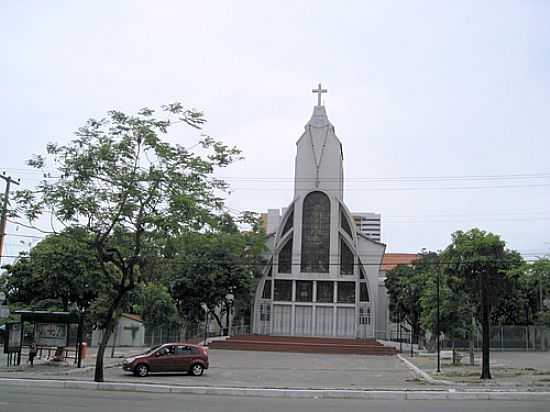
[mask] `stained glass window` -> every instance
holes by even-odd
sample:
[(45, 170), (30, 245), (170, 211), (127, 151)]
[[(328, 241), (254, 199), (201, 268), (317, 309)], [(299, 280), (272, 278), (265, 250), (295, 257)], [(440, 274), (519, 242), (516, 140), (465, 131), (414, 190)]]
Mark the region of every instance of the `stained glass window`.
[(313, 298), (313, 281), (296, 281), (296, 301), (301, 302), (312, 302)]
[(338, 282), (338, 292), (337, 299), (338, 303), (355, 303), (355, 282)]
[(275, 280), (274, 297), (274, 301), (292, 301), (292, 280)]
[(341, 249), (340, 262), (341, 274), (346, 275), (353, 275), (354, 271), (354, 256), (352, 252), (349, 248), (344, 240), (340, 238)]
[(293, 244), (292, 239), (289, 239), (282, 249), (279, 254), (279, 258), (278, 269), (279, 273), (291, 273), (292, 255), (292, 248)]
[(272, 280), (266, 280), (264, 284), (264, 286), (262, 296), (263, 299), (271, 299)]
[(293, 226), (293, 218), (294, 220), (293, 214), (293, 210), (288, 217), (286, 221), (285, 225), (283, 229), (283, 235), (289, 231)]
[(328, 197), (321, 192), (310, 192), (304, 200), (303, 208), (302, 246), (301, 255), (301, 272), (329, 273), (330, 235), (330, 201)]
[(334, 283), (330, 281), (317, 281), (317, 302), (324, 303), (333, 303), (334, 301), (333, 294), (334, 296)]
[(344, 211), (342, 207), (340, 207), (340, 214), (341, 226), (344, 231), (351, 237), (353, 237), (352, 235), (352, 231), (348, 221), (345, 215)]
[(360, 285), (360, 301), (363, 302), (368, 302), (369, 300), (369, 296), (367, 284), (363, 282), (361, 282)]

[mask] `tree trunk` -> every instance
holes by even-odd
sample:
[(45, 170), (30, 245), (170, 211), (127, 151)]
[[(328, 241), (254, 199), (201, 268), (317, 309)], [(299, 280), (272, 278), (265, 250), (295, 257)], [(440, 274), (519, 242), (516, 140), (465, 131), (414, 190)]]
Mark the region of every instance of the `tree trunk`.
[(471, 326), (470, 324), (469, 343), (469, 349), (470, 365), (473, 366), (475, 365), (475, 357), (474, 350), (475, 336), (476, 330), (475, 319), (472, 315)]
[(220, 331), (223, 330), (223, 326), (222, 322), (220, 318), (214, 311), (210, 311), (210, 314), (213, 316), (217, 323), (220, 329)]
[(114, 330), (113, 341), (111, 351), (111, 358), (114, 358), (115, 354), (116, 345), (116, 341), (118, 336), (118, 322), (115, 322), (114, 325)]
[(489, 305), (489, 299), (487, 287), (487, 275), (481, 274), (481, 305), (482, 343), (482, 373), (480, 379), (491, 379), (490, 366), (490, 325), (489, 314), (490, 310)]
[(94, 379), (95, 382), (104, 382), (103, 365), (104, 355), (107, 345), (112, 333), (112, 328), (113, 320), (111, 316), (106, 325), (98, 350), (96, 358), (95, 374)]

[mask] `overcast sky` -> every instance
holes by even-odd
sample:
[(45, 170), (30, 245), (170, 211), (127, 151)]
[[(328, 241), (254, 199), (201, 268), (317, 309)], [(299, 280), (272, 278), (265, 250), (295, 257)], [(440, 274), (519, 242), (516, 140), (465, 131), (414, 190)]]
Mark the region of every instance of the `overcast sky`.
[[(157, 107), (175, 100), (204, 111), (208, 120), (205, 132), (242, 149), (246, 159), (220, 173), (235, 188), (227, 204), (234, 209), (260, 211), (285, 206), (292, 200), (295, 147), (317, 99), (310, 91), (320, 82), (329, 90), (322, 98), (344, 149), (345, 201), (351, 210), (382, 213), (382, 237), (390, 252), (415, 252), (423, 248), (435, 250), (446, 247), (454, 230), (478, 227), (500, 234), (509, 245), (530, 259), (550, 252), (550, 1), (542, 1), (314, 1), (308, 2), (214, 1), (5, 1), (0, 4), (0, 112), (2, 116), (0, 170), (22, 179), (22, 186), (37, 185), (40, 175), (29, 171), (24, 162), (34, 153), (43, 153), (47, 142), (68, 143), (73, 131), (89, 117), (100, 117), (111, 108), (135, 113), (140, 107)], [(7, 236), (5, 254), (17, 254), (31, 238)], [(175, 142), (191, 146), (199, 139), (195, 132), (184, 131), (170, 138)], [(10, 223), (7, 233), (30, 234)]]

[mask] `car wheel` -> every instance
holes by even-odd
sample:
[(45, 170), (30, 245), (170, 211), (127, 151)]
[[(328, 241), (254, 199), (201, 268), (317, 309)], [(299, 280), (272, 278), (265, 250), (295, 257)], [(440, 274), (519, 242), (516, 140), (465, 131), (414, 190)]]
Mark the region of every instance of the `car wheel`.
[(148, 375), (149, 371), (149, 369), (147, 365), (143, 364), (139, 364), (135, 367), (134, 372), (134, 374), (139, 377), (145, 377)]
[(194, 376), (201, 376), (203, 373), (204, 369), (202, 365), (198, 363), (191, 365), (190, 373)]

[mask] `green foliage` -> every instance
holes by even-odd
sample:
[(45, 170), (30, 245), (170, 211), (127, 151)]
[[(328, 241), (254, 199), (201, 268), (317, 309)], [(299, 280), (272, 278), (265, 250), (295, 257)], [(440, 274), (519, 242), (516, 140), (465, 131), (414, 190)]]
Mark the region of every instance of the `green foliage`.
[(134, 305), (134, 310), (141, 315), (146, 328), (150, 328), (162, 326), (171, 327), (178, 324), (178, 313), (176, 305), (166, 286), (156, 283), (148, 283), (138, 288), (135, 294)]
[(548, 321), (548, 312), (550, 308), (544, 304), (544, 299), (550, 299), (550, 258), (546, 257), (540, 258), (535, 261), (525, 265), (519, 276), (519, 281), (522, 287), (524, 300), (526, 308), (533, 316), (535, 322), (541, 324), (550, 324)]
[(423, 280), (419, 275), (414, 266), (399, 265), (387, 273), (385, 283), (389, 297), (389, 308), (392, 320), (395, 322), (407, 321), (418, 334), (420, 311), (419, 301)]
[(10, 302), (26, 305), (30, 305), (35, 309), (54, 309), (66, 311), (70, 309), (85, 310), (97, 296), (101, 280), (101, 272), (94, 249), (90, 248), (89, 240), (86, 232), (79, 228), (70, 228), (59, 234), (50, 235), (36, 245), (28, 255), (23, 254), (15, 264), (6, 266), (7, 272), (5, 284)]
[(196, 154), (180, 145), (172, 145), (165, 140), (168, 131), (183, 123), (198, 129), (205, 121), (202, 113), (184, 109), (180, 102), (163, 107), (163, 119), (154, 118), (155, 110), (144, 108), (135, 115), (128, 115), (118, 111), (110, 111), (106, 118), (99, 120), (91, 119), (76, 132), (76, 138), (66, 145), (48, 144), (46, 157), (35, 156), (28, 163), (37, 168), (49, 167), (57, 170), (58, 180), (46, 180), (34, 190), (18, 191), (14, 197), (17, 213), (33, 221), (46, 210), (53, 214), (53, 220), (81, 228), (89, 234), (89, 245), (95, 249), (102, 276), (103, 291), (91, 306), (97, 325), (106, 330), (98, 354), (96, 366), (96, 380), (103, 380), (102, 365), (104, 349), (114, 325), (115, 316), (130, 304), (128, 293), (143, 281), (144, 273), (161, 255), (165, 244), (173, 237), (184, 236), (189, 232), (208, 230), (216, 221), (223, 204), (222, 192), (227, 188), (223, 181), (213, 178), (212, 174), (217, 167), (225, 167), (239, 157), (239, 151), (205, 135), (200, 142), (201, 154)]
[[(265, 247), (265, 235), (255, 229), (243, 232), (238, 230), (236, 225), (228, 215), (224, 215), (219, 226), (215, 230), (205, 233), (190, 233), (175, 240), (173, 246), (173, 256), (167, 263), (166, 271), (171, 287), (171, 293), (177, 304), (180, 313), (187, 321), (194, 322), (202, 317), (201, 303), (205, 303), (212, 310), (216, 307), (226, 305), (225, 298), (226, 294), (233, 293), (237, 301), (245, 301), (247, 306), (250, 301), (252, 287), (256, 274), (256, 269), (260, 267), (259, 257)], [(252, 223), (253, 228), (257, 228), (247, 215), (246, 223)]]

